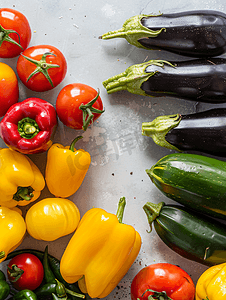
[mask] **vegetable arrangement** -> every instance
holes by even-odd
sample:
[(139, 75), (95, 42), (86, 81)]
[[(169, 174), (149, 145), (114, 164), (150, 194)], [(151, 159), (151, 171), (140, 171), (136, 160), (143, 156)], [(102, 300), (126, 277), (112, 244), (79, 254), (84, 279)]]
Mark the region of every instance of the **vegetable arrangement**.
[[(12, 299), (72, 299), (103, 298), (109, 295), (129, 270), (140, 252), (141, 237), (134, 227), (121, 223), (126, 202), (124, 197), (120, 199), (116, 215), (107, 212), (101, 208), (93, 208), (87, 211), (80, 221), (80, 213), (76, 205), (66, 198), (76, 193), (83, 182), (91, 162), (90, 154), (82, 149), (75, 150), (75, 144), (82, 136), (75, 137), (70, 147), (52, 143), (58, 122), (57, 115), (64, 126), (85, 131), (105, 111), (98, 91), (87, 85), (79, 83), (69, 84), (61, 90), (56, 100), (56, 108), (45, 100), (38, 98), (30, 98), (18, 103), (19, 93), (16, 74), (6, 64), (0, 63), (0, 89), (1, 113), (3, 118), (0, 123), (0, 136), (8, 147), (0, 150), (1, 191), (0, 212), (1, 233), (0, 238), (0, 262), (10, 260), (7, 270), (8, 283), (4, 274), (0, 271), (0, 299), (6, 299), (10, 294)], [(159, 48), (199, 59), (179, 62), (169, 62), (165, 60), (155, 60), (129, 67), (126, 71), (103, 82), (108, 93), (124, 90), (146, 96), (171, 96), (194, 101), (213, 103), (224, 103), (226, 98), (225, 77), (225, 59), (211, 57), (225, 53), (225, 15), (217, 12), (195, 11), (169, 15), (149, 16), (136, 16), (125, 22), (122, 30), (105, 34), (101, 38), (125, 37), (131, 44), (148, 49)], [(184, 257), (212, 267), (200, 277), (196, 289), (196, 299), (214, 300), (213, 291), (217, 290), (220, 298), (223, 293), (226, 243), (226, 227), (211, 217), (225, 219), (226, 211), (224, 206), (226, 162), (199, 155), (179, 153), (169, 155), (158, 161), (147, 173), (156, 186), (168, 197), (185, 206), (146, 203), (143, 207), (150, 225), (154, 224), (157, 234), (174, 251)], [(39, 45), (28, 48), (31, 37), (31, 31), (27, 20), (22, 14), (14, 10), (0, 9), (0, 57), (19, 57), (17, 63), (18, 78), (30, 90), (40, 92), (51, 90), (62, 82), (67, 72), (67, 63), (63, 54), (52, 45)], [(160, 145), (177, 151), (194, 150), (217, 155), (224, 153), (224, 109), (214, 109), (201, 113), (184, 116), (177, 114), (162, 117), (142, 124), (142, 134), (150, 136)], [(194, 300), (195, 287), (189, 275), (179, 267), (166, 263), (158, 263), (144, 268), (136, 275), (131, 285), (131, 298), (143, 300)], [(52, 241), (74, 232), (60, 260), (48, 254), (48, 245), (44, 252), (30, 249), (15, 250), (22, 242), (26, 231), (37, 240)], [(27, 155), (40, 153), (48, 151), (44, 178), (40, 171)], [(16, 206), (24, 206), (37, 199), (46, 184), (53, 197), (40, 200), (29, 208), (24, 219), (21, 212)], [(14, 17), (8, 20), (6, 11)], [(177, 38), (184, 41), (178, 44)]]

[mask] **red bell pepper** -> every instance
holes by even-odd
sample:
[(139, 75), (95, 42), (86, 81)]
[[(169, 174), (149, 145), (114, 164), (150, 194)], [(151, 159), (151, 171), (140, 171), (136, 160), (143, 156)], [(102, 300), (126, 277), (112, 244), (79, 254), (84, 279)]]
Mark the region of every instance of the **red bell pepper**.
[(18, 151), (25, 154), (41, 153), (49, 149), (52, 144), (52, 139), (54, 135), (57, 125), (57, 118), (56, 111), (52, 104), (44, 100), (37, 98), (29, 98), (21, 102), (15, 104), (10, 107), (4, 117), (0, 123), (0, 135), (8, 147)]

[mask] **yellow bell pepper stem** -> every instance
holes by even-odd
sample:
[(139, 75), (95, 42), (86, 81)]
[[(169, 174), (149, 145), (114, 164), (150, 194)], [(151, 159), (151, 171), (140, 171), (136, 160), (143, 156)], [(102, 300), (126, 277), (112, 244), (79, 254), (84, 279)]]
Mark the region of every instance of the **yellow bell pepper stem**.
[(75, 138), (72, 142), (69, 148), (72, 152), (75, 152), (75, 145), (77, 141), (83, 138), (82, 136), (79, 136)]
[(46, 183), (50, 192), (55, 196), (58, 197), (66, 198), (74, 194), (78, 190), (82, 183), (90, 166), (91, 160), (90, 154), (82, 149), (75, 150), (75, 143), (83, 137), (81, 136), (77, 137), (71, 144), (72, 145), (64, 147), (60, 144), (53, 144), (48, 151), (46, 169), (45, 175), (46, 179)]
[(125, 197), (122, 197), (119, 202), (117, 215), (109, 213), (102, 209), (98, 208), (93, 208), (86, 212), (80, 222), (78, 227), (66, 248), (60, 263), (60, 270), (64, 280), (70, 283), (78, 281), (79, 286), (83, 292), (87, 292), (91, 298), (104, 298), (114, 289), (127, 272), (138, 255), (141, 245), (141, 239), (139, 234), (132, 226), (121, 223), (125, 206)]
[(206, 270), (199, 278), (196, 285), (196, 300), (225, 300), (226, 294), (226, 263), (222, 263), (211, 267)]

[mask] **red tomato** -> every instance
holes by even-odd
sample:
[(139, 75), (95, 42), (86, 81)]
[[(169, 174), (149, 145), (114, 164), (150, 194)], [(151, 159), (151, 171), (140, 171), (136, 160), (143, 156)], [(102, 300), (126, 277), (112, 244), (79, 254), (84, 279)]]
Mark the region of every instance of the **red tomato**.
[[(146, 290), (150, 289), (157, 292), (165, 292), (168, 297), (162, 299), (183, 300), (194, 300), (195, 294), (195, 287), (193, 282), (189, 275), (183, 270), (179, 267), (168, 263), (159, 263), (150, 265), (142, 269), (134, 278), (131, 285), (131, 299), (134, 300), (140, 299), (141, 300), (148, 300), (148, 296), (155, 294), (152, 292)], [(155, 299), (161, 299), (160, 297)]]
[[(0, 8), (0, 20), (1, 30), (4, 34), (4, 37), (0, 39), (0, 58), (10, 58), (18, 56), (21, 52), (27, 48), (30, 42), (31, 38), (31, 29), (27, 19), (23, 14), (15, 10), (8, 8)], [(12, 43), (14, 40), (17, 44)], [(13, 30), (15, 32), (9, 32)]]
[(12, 105), (18, 102), (19, 94), (18, 81), (15, 73), (11, 67), (4, 63), (0, 62), (0, 117), (4, 116), (7, 111), (10, 107)]
[(23, 51), (20, 56), (17, 63), (17, 69), (18, 75), (21, 80), (26, 87), (34, 91), (42, 92), (52, 89), (62, 82), (65, 77), (67, 70), (67, 63), (65, 58), (63, 54), (56, 47), (48, 45), (39, 45), (30, 47)]
[[(26, 289), (33, 290), (40, 286), (44, 277), (44, 271), (43, 266), (41, 262), (35, 255), (27, 253), (23, 253), (25, 254), (20, 254), (16, 256), (9, 262), (8, 267), (11, 268), (7, 270), (7, 273), (8, 277), (15, 289), (20, 290)], [(11, 276), (10, 273), (10, 269), (14, 270), (12, 271), (17, 271), (16, 267), (24, 271), (20, 277), (15, 281), (16, 276)], [(19, 269), (18, 271), (17, 270), (19, 276)]]
[[(59, 118), (63, 124), (71, 128), (76, 129), (81, 129), (85, 130), (95, 120), (100, 117), (101, 113), (103, 113), (103, 104), (100, 95), (97, 99), (94, 104), (90, 103), (98, 94), (96, 90), (89, 86), (84, 84), (78, 83), (73, 83), (75, 84), (70, 84), (64, 87), (60, 92), (57, 98), (56, 103), (56, 110)], [(88, 120), (89, 113), (87, 109), (88, 107), (93, 116)], [(83, 123), (83, 114), (85, 114), (86, 124)], [(83, 104), (83, 109), (81, 109), (81, 105)], [(84, 108), (84, 105), (86, 105), (86, 108)]]

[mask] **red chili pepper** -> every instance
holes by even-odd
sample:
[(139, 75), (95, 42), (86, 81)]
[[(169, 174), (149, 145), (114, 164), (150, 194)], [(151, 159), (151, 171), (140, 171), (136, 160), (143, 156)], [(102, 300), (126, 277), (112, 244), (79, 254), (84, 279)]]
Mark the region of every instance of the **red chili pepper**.
[(8, 147), (18, 151), (25, 154), (41, 153), (49, 149), (52, 144), (51, 138), (52, 139), (56, 129), (57, 125), (57, 118), (56, 111), (52, 104), (44, 100), (37, 98), (29, 98), (21, 102), (15, 104), (11, 106), (0, 123), (0, 135)]

